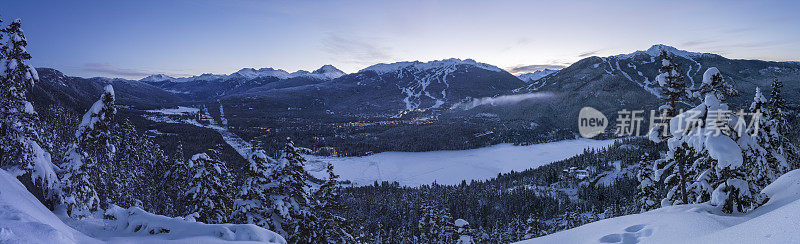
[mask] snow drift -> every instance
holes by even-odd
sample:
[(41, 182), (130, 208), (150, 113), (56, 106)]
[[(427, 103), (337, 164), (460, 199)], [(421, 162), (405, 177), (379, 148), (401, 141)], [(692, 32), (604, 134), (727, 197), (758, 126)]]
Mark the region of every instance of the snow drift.
[(188, 222), (181, 218), (172, 218), (153, 214), (136, 207), (125, 209), (114, 206), (114, 207), (106, 211), (106, 215), (113, 216), (112, 225), (112, 230), (123, 233), (140, 235), (142, 236), (157, 235), (165, 239), (180, 239), (201, 236), (213, 237), (229, 241), (255, 241), (263, 243), (286, 243), (284, 239), (275, 233), (251, 224), (240, 225), (232, 224), (205, 224), (197, 222)]
[(746, 214), (725, 214), (707, 204), (695, 204), (671, 206), (658, 209), (639, 214), (624, 216), (598, 221), (568, 230), (537, 238), (520, 242), (528, 244), (543, 243), (800, 243), (800, 232), (797, 228), (800, 224), (800, 170), (795, 170), (785, 174), (761, 191), (771, 198), (766, 204)]
[[(220, 224), (205, 224), (197, 222), (190, 222), (180, 218), (173, 218), (152, 214), (135, 207), (124, 209), (116, 207), (109, 210), (105, 214), (114, 217), (109, 220), (95, 219), (76, 220), (68, 219), (66, 223), (43, 205), (13, 176), (4, 170), (0, 170), (0, 243), (161, 243), (227, 243), (233, 241), (242, 241), (256, 243), (287, 243), (282, 237), (273, 232), (254, 225)], [(73, 226), (66, 224), (70, 222)]]
[(0, 243), (68, 243), (87, 242), (90, 238), (73, 229), (62, 222), (56, 215), (51, 212), (43, 205), (31, 194), (27, 190), (16, 178), (4, 170), (0, 170)]

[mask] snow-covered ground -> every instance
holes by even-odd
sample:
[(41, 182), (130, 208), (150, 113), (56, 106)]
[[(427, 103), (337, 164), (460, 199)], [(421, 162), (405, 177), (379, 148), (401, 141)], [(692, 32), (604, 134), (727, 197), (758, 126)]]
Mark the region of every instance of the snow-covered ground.
[(186, 221), (181, 218), (172, 218), (151, 214), (137, 208), (125, 209), (117, 208), (109, 212), (118, 218), (114, 220), (98, 218), (89, 218), (82, 220), (75, 220), (54, 214), (37, 200), (16, 178), (5, 171), (0, 169), (0, 243), (138, 243), (229, 243), (235, 241), (242, 241), (246, 243), (285, 243), (284, 239), (274, 232), (252, 225), (218, 224), (214, 225)]
[(155, 110), (147, 110), (147, 112), (163, 114), (164, 115), (182, 115), (194, 113), (194, 114), (199, 113), (200, 113), (200, 109), (191, 107), (186, 107), (180, 106), (177, 108), (167, 108)]
[[(146, 119), (156, 122), (167, 123), (182, 123), (215, 130), (221, 135), (224, 141), (237, 151), (245, 160), (249, 160), (250, 156), (254, 150), (254, 146), (234, 133), (228, 130), (227, 123), (222, 105), (220, 105), (220, 117), (221, 125), (217, 123), (217, 121), (213, 119), (208, 120), (208, 124), (200, 123), (197, 119), (192, 117), (192, 115), (200, 115), (206, 118), (210, 118), (212, 117), (207, 111), (196, 108), (179, 106), (178, 108), (167, 108), (155, 110), (146, 110), (151, 113), (145, 116)], [(180, 116), (184, 116), (179, 118), (172, 117), (171, 116)]]
[(338, 157), (308, 156), (307, 170), (317, 177), (326, 178), (324, 170), (327, 163), (333, 163), (335, 173), (339, 174), (342, 180), (349, 180), (356, 185), (362, 185), (371, 184), (375, 181), (396, 181), (402, 185), (415, 186), (431, 183), (435, 181), (440, 184), (457, 184), (464, 180), (483, 180), (496, 177), (498, 173), (506, 173), (513, 170), (518, 171), (533, 168), (570, 157), (581, 153), (587, 148), (602, 148), (612, 145), (614, 140), (575, 139), (524, 146), (515, 146), (511, 144), (501, 144), (477, 149), (448, 151), (416, 152), (385, 152), (363, 157)]
[(91, 238), (71, 228), (62, 222), (56, 215), (51, 212), (32, 195), (26, 189), (15, 177), (9, 174), (5, 170), (0, 170), (0, 243), (64, 243), (91, 242)]
[(713, 243), (800, 243), (800, 176), (800, 170), (794, 170), (782, 176), (762, 191), (771, 198), (766, 204), (747, 214), (731, 215), (722, 213), (712, 206), (705, 204), (680, 205), (662, 208), (639, 214), (618, 217), (599, 221), (572, 229), (521, 242), (525, 244), (548, 243)]

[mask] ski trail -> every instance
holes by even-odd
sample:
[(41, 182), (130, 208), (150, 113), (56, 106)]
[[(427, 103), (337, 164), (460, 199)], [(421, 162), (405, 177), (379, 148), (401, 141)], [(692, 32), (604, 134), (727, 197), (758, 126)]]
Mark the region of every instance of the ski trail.
[[(222, 125), (218, 125), (216, 121), (212, 118), (209, 125), (194, 124), (206, 128), (212, 129), (218, 132), (222, 137), (225, 142), (229, 145), (245, 160), (249, 162), (250, 161), (250, 157), (254, 151), (254, 146), (250, 143), (246, 141), (234, 133), (229, 131), (227, 124), (227, 120), (224, 116), (223, 107), (220, 103), (220, 120), (222, 123)], [(206, 114), (206, 115), (210, 117), (210, 114)]]

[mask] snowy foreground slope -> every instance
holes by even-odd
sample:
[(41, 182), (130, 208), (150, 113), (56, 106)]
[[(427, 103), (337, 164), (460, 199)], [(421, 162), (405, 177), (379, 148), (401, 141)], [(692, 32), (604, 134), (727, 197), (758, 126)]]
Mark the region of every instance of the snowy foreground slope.
[(32, 195), (27, 190), (15, 177), (9, 174), (5, 170), (0, 170), (0, 243), (77, 243), (92, 242), (91, 238), (71, 228), (65, 224), (55, 215), (51, 212)]
[(762, 191), (770, 197), (768, 203), (749, 213), (741, 215), (732, 215), (724, 214), (705, 204), (680, 205), (662, 208), (639, 214), (618, 217), (599, 221), (568, 230), (521, 242), (525, 244), (550, 243), (714, 243), (800, 243), (800, 193), (800, 170), (794, 170), (782, 176)]
[(151, 214), (135, 207), (130, 209), (114, 208), (106, 213), (113, 216), (116, 220), (95, 219), (91, 218), (77, 221), (66, 218), (62, 219), (42, 205), (16, 178), (5, 171), (0, 169), (0, 243), (230, 243), (236, 241), (242, 241), (246, 243), (286, 243), (284, 239), (275, 233), (253, 225), (216, 224), (214, 225), (195, 222), (189, 222), (179, 218), (172, 218)]
[(483, 180), (496, 177), (498, 173), (506, 173), (513, 170), (519, 171), (537, 167), (582, 153), (587, 148), (598, 149), (612, 145), (614, 140), (575, 139), (524, 146), (515, 146), (511, 144), (501, 144), (482, 148), (466, 150), (419, 152), (385, 152), (363, 157), (337, 157), (307, 156), (309, 160), (306, 169), (316, 177), (326, 178), (325, 166), (329, 163), (333, 163), (335, 173), (339, 174), (342, 180), (349, 180), (357, 185), (368, 185), (376, 181), (396, 181), (402, 185), (417, 186), (424, 184), (429, 184), (435, 181), (440, 184), (457, 184), (464, 180)]

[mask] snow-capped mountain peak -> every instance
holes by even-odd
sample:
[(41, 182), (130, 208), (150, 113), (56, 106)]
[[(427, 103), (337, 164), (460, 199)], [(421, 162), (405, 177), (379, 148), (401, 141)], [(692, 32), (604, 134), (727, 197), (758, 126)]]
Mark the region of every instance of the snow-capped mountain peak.
[(290, 77), (290, 74), (286, 71), (280, 69), (266, 68), (262, 68), (257, 70), (253, 68), (244, 68), (240, 70), (229, 76), (230, 77), (236, 74), (246, 78), (251, 79), (265, 77), (275, 77), (283, 79)]
[(320, 68), (312, 72), (301, 70), (291, 73), (281, 69), (267, 68), (262, 68), (258, 69), (252, 68), (243, 68), (229, 75), (220, 75), (208, 73), (197, 76), (175, 78), (161, 74), (151, 75), (140, 80), (143, 82), (154, 82), (169, 81), (180, 82), (203, 81), (218, 80), (216, 79), (227, 80), (237, 78), (252, 79), (270, 77), (274, 77), (280, 79), (287, 79), (299, 77), (307, 77), (325, 80), (334, 79), (345, 75), (345, 73), (331, 65), (325, 65)]
[(342, 71), (332, 65), (323, 65), (323, 66), (316, 70), (311, 73), (311, 74), (320, 75), (328, 79), (333, 79), (338, 78), (346, 74)]
[(559, 70), (551, 69), (545, 69), (543, 70), (539, 70), (531, 73), (527, 73), (519, 75), (518, 78), (519, 78), (527, 83), (530, 83), (538, 80), (544, 77), (553, 73), (557, 72)]
[(479, 63), (472, 59), (465, 59), (463, 60), (455, 58), (449, 58), (451, 59), (437, 60), (426, 62), (415, 61), (411, 62), (407, 61), (403, 62), (389, 63), (391, 64), (382, 63), (376, 64), (363, 69), (358, 72), (373, 71), (379, 74), (383, 74), (393, 72), (398, 70), (410, 68), (418, 70), (425, 70), (450, 66), (463, 65), (469, 65), (492, 71), (501, 72), (502, 70), (495, 66), (483, 63)]
[(154, 74), (156, 75), (151, 75), (139, 80), (139, 81), (144, 82), (157, 82), (173, 80), (176, 78), (162, 74)]
[(691, 52), (683, 50), (678, 49), (674, 47), (662, 44), (655, 44), (648, 49), (643, 51), (639, 50), (629, 54), (622, 54), (613, 56), (619, 58), (631, 58), (637, 55), (648, 55), (653, 57), (657, 57), (661, 54), (661, 50), (664, 50), (674, 55), (686, 58), (698, 57), (704, 55), (704, 53)]

